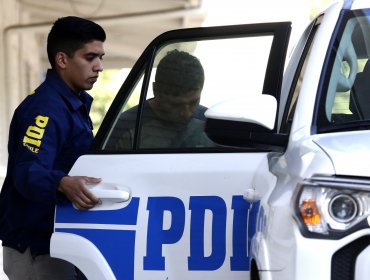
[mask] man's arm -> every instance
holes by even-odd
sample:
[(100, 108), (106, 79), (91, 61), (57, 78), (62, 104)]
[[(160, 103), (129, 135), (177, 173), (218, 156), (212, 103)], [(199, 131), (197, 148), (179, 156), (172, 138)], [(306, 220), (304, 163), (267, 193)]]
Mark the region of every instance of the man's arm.
[(59, 118), (54, 117), (46, 112), (39, 112), (30, 112), (27, 116), (23, 114), (15, 115), (15, 119), (12, 123), (11, 131), (16, 131), (15, 136), (10, 140), (12, 143), (10, 147), (14, 169), (12, 175), (14, 182), (16, 188), (21, 195), (27, 199), (36, 202), (50, 204), (56, 204), (58, 190), (62, 192), (81, 209), (88, 209), (100, 202), (93, 196), (86, 186), (86, 182), (91, 183), (100, 182), (100, 179), (83, 179), (88, 177), (80, 177), (68, 176), (69, 170), (74, 162), (66, 162), (71, 160), (71, 155), (63, 154), (62, 150), (65, 144), (70, 140), (68, 130), (69, 124)]

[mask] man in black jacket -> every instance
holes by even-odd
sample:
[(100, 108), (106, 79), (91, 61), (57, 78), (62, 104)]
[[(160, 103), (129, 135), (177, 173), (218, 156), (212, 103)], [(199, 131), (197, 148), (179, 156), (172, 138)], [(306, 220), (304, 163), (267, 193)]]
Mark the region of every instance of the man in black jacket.
[(9, 157), (6, 177), (0, 195), (0, 237), (3, 247), (3, 268), (10, 280), (25, 280), (76, 279), (76, 272), (74, 266), (60, 259), (52, 258), (49, 251), (50, 241), (53, 230), (55, 203), (68, 199), (80, 210), (90, 209), (100, 202), (88, 189), (87, 184), (99, 183), (101, 179), (84, 176), (68, 176), (69, 171), (79, 156), (86, 153), (93, 139), (92, 124), (89, 114), (93, 97), (84, 91), (92, 88), (103, 68), (101, 60), (104, 54), (103, 43), (106, 37), (102, 27), (91, 21), (76, 17), (63, 17), (55, 22), (48, 36), (47, 51), (52, 69), (48, 70), (45, 81), (21, 103), (14, 113), (10, 127), (8, 147)]

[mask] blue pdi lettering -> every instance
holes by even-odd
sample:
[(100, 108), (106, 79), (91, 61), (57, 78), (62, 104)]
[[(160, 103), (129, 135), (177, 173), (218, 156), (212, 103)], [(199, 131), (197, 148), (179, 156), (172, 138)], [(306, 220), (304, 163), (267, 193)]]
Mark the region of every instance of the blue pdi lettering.
[[(190, 197), (189, 208), (191, 216), (190, 223), (190, 255), (188, 258), (188, 267), (189, 271), (209, 271), (219, 269), (224, 263), (226, 256), (226, 230), (227, 208), (225, 201), (221, 197), (215, 196), (194, 196)], [(144, 270), (165, 270), (165, 258), (162, 254), (162, 248), (164, 244), (173, 244), (178, 242), (182, 237), (184, 233), (185, 217), (185, 207), (183, 203), (179, 198), (173, 197), (149, 197), (148, 202), (147, 209), (149, 213), (146, 256), (144, 256)], [(230, 258), (230, 271), (249, 271), (249, 254), (250, 242), (256, 230), (255, 224), (259, 203), (250, 204), (244, 200), (242, 196), (233, 196), (231, 206), (233, 215), (232, 219), (233, 223), (232, 238), (232, 255)], [(206, 210), (212, 214), (211, 243), (211, 254), (206, 257), (204, 248), (205, 218)], [(165, 210), (171, 214), (171, 226), (167, 229), (163, 229), (163, 222)]]

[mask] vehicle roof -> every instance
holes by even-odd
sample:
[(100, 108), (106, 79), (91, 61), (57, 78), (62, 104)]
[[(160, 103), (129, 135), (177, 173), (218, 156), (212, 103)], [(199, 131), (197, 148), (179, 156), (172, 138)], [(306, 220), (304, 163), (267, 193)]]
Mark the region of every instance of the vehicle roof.
[(345, 1), (345, 6), (347, 3), (352, 10), (357, 9), (359, 9), (370, 8), (370, 1), (368, 0), (349, 0)]

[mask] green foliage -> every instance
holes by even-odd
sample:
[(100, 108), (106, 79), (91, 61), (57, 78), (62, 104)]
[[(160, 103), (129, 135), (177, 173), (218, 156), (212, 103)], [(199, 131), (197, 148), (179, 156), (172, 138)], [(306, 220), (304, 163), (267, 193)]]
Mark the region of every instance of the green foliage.
[(103, 71), (100, 75), (99, 80), (95, 84), (92, 90), (88, 92), (94, 97), (94, 101), (91, 110), (90, 114), (94, 127), (93, 131), (95, 135), (100, 126), (103, 119), (110, 106), (120, 87), (122, 83), (116, 81), (120, 73), (120, 69), (108, 69)]

